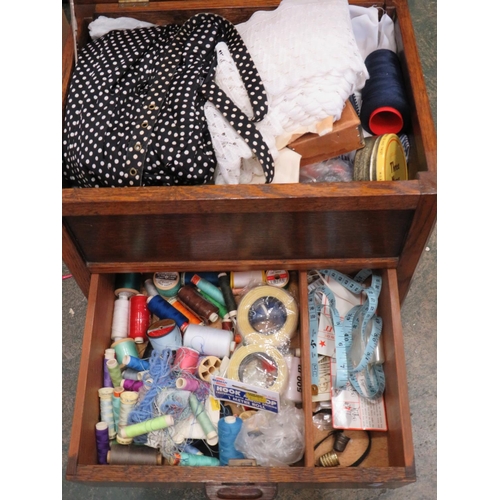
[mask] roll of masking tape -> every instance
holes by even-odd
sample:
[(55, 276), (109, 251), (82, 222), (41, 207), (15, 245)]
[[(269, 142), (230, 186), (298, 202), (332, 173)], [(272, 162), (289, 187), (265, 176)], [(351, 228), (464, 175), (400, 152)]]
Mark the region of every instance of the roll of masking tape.
[(241, 382), (254, 386), (261, 387), (280, 393), (286, 388), (288, 381), (288, 370), (286, 362), (282, 354), (274, 347), (267, 345), (261, 345), (253, 344), (238, 348), (231, 357), (230, 361), (226, 374), (227, 378)]
[(280, 347), (287, 343), (295, 336), (298, 323), (298, 306), (292, 295), (283, 289), (268, 285), (256, 286), (244, 295), (239, 305), (237, 313), (237, 321), (238, 329), (242, 336), (245, 344), (271, 345), (275, 347)]

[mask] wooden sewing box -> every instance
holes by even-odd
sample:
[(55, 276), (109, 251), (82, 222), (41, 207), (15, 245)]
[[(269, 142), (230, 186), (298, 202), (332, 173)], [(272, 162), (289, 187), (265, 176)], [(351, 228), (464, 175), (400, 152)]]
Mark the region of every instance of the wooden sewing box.
[[(409, 181), (257, 185), (220, 185), (107, 189), (62, 188), (62, 257), (88, 301), (79, 376), (66, 476), (68, 480), (105, 485), (204, 486), (208, 498), (274, 498), (278, 488), (394, 488), (416, 481), (416, 477), (400, 310), (419, 260), (436, 221), (437, 194), (436, 177), (436, 136), (407, 0), (368, 1), (354, 0), (351, 4), (383, 7), (395, 21), (397, 45), (411, 107)], [(102, 383), (102, 356), (109, 344), (113, 310), (115, 273), (171, 271), (241, 271), (255, 269), (282, 269), (298, 271), (300, 320), (298, 341), (301, 349), (303, 408), (306, 416), (304, 459), (290, 467), (193, 467), (97, 465), (94, 425), (99, 421), (98, 390)], [(311, 380), (306, 271), (329, 267), (349, 274), (368, 267), (378, 271), (384, 280), (377, 313), (382, 316), (386, 381), (385, 398), (388, 431), (375, 433), (370, 454), (360, 467), (318, 467), (318, 451), (313, 449), (320, 436), (312, 421)], [(218, 13), (235, 24), (246, 21), (255, 10), (273, 10), (280, 0), (177, 0), (143, 3), (119, 3), (111, 1), (75, 0), (78, 47), (88, 41), (88, 24), (98, 16), (129, 17), (159, 24), (181, 23), (200, 11)], [(63, 44), (63, 109), (74, 63), (74, 41), (69, 34)]]

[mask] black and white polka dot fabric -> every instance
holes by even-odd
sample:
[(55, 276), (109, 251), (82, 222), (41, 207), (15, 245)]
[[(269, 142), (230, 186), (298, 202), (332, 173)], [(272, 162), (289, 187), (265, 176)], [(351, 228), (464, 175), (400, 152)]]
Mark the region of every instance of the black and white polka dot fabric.
[[(181, 26), (169, 26), (113, 31), (86, 45), (80, 52), (69, 90), (63, 133), (63, 176), (74, 187), (104, 187), (198, 185), (211, 182), (215, 171), (216, 159), (203, 109), (206, 100), (210, 100), (221, 112), (228, 122), (244, 139), (263, 166), (266, 182), (271, 182), (274, 175), (274, 163), (267, 146), (253, 122), (260, 121), (267, 112), (267, 98), (265, 89), (252, 59), (235, 27), (224, 18), (213, 14), (197, 14)], [(217, 60), (215, 46), (221, 41), (226, 42), (238, 68), (252, 105), (253, 117), (249, 119), (213, 82)]]

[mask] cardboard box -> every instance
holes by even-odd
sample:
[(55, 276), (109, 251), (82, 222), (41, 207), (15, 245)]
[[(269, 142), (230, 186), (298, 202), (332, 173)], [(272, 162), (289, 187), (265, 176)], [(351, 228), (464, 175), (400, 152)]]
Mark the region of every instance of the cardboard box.
[(364, 147), (364, 140), (360, 120), (351, 103), (347, 101), (340, 119), (333, 123), (332, 131), (320, 136), (319, 134), (309, 133), (303, 135), (289, 144), (288, 147), (302, 156), (300, 165), (304, 166), (323, 161)]

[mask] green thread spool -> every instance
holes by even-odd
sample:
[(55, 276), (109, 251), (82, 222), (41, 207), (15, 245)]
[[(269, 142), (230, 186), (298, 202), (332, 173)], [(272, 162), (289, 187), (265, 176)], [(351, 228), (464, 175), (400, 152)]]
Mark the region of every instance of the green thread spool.
[(225, 304), (224, 298), (222, 292), (219, 288), (203, 278), (196, 274), (191, 278), (191, 283), (193, 283), (199, 290), (204, 292), (220, 304)]
[(121, 371), (119, 367), (118, 362), (116, 359), (110, 359), (106, 362), (108, 369), (108, 371), (110, 375), (113, 385), (113, 387), (120, 387), (121, 385), (122, 378), (121, 373)]
[(180, 277), (179, 272), (155, 272), (153, 278), (153, 283), (155, 287), (159, 294), (165, 297), (174, 297), (177, 293), (181, 286)]
[(118, 298), (118, 294), (122, 293), (126, 294), (129, 298), (134, 295), (139, 294), (141, 289), (142, 275), (141, 273), (121, 273), (115, 275), (115, 294)]
[(118, 426), (120, 414), (120, 396), (124, 389), (123, 387), (115, 387), (114, 390), (112, 400), (113, 414), (115, 425), (115, 429), (118, 429)]
[(207, 414), (204, 409), (202, 405), (194, 393), (191, 393), (189, 397), (189, 401), (191, 409), (198, 423), (199, 423), (203, 430), (207, 439), (207, 443), (212, 446), (218, 443), (218, 435), (216, 430)]
[(115, 350), (116, 358), (119, 364), (123, 364), (123, 359), (125, 355), (133, 356), (137, 358), (140, 357), (137, 349), (135, 341), (133, 338), (128, 337), (123, 339), (118, 340), (110, 346)]
[(227, 308), (216, 300), (211, 297), (207, 293), (200, 289), (199, 288), (199, 293), (208, 301), (217, 307), (219, 311), (219, 315), (222, 319), (223, 318), (228, 314), (228, 312)]
[(170, 426), (174, 425), (174, 418), (170, 415), (163, 415), (158, 417), (142, 422), (134, 424), (120, 428), (119, 433), (122, 438), (132, 438), (141, 435), (146, 434), (153, 431), (163, 429)]
[(219, 466), (220, 462), (216, 457), (210, 457), (202, 455), (198, 455), (182, 452), (180, 454), (180, 459), (179, 466)]

